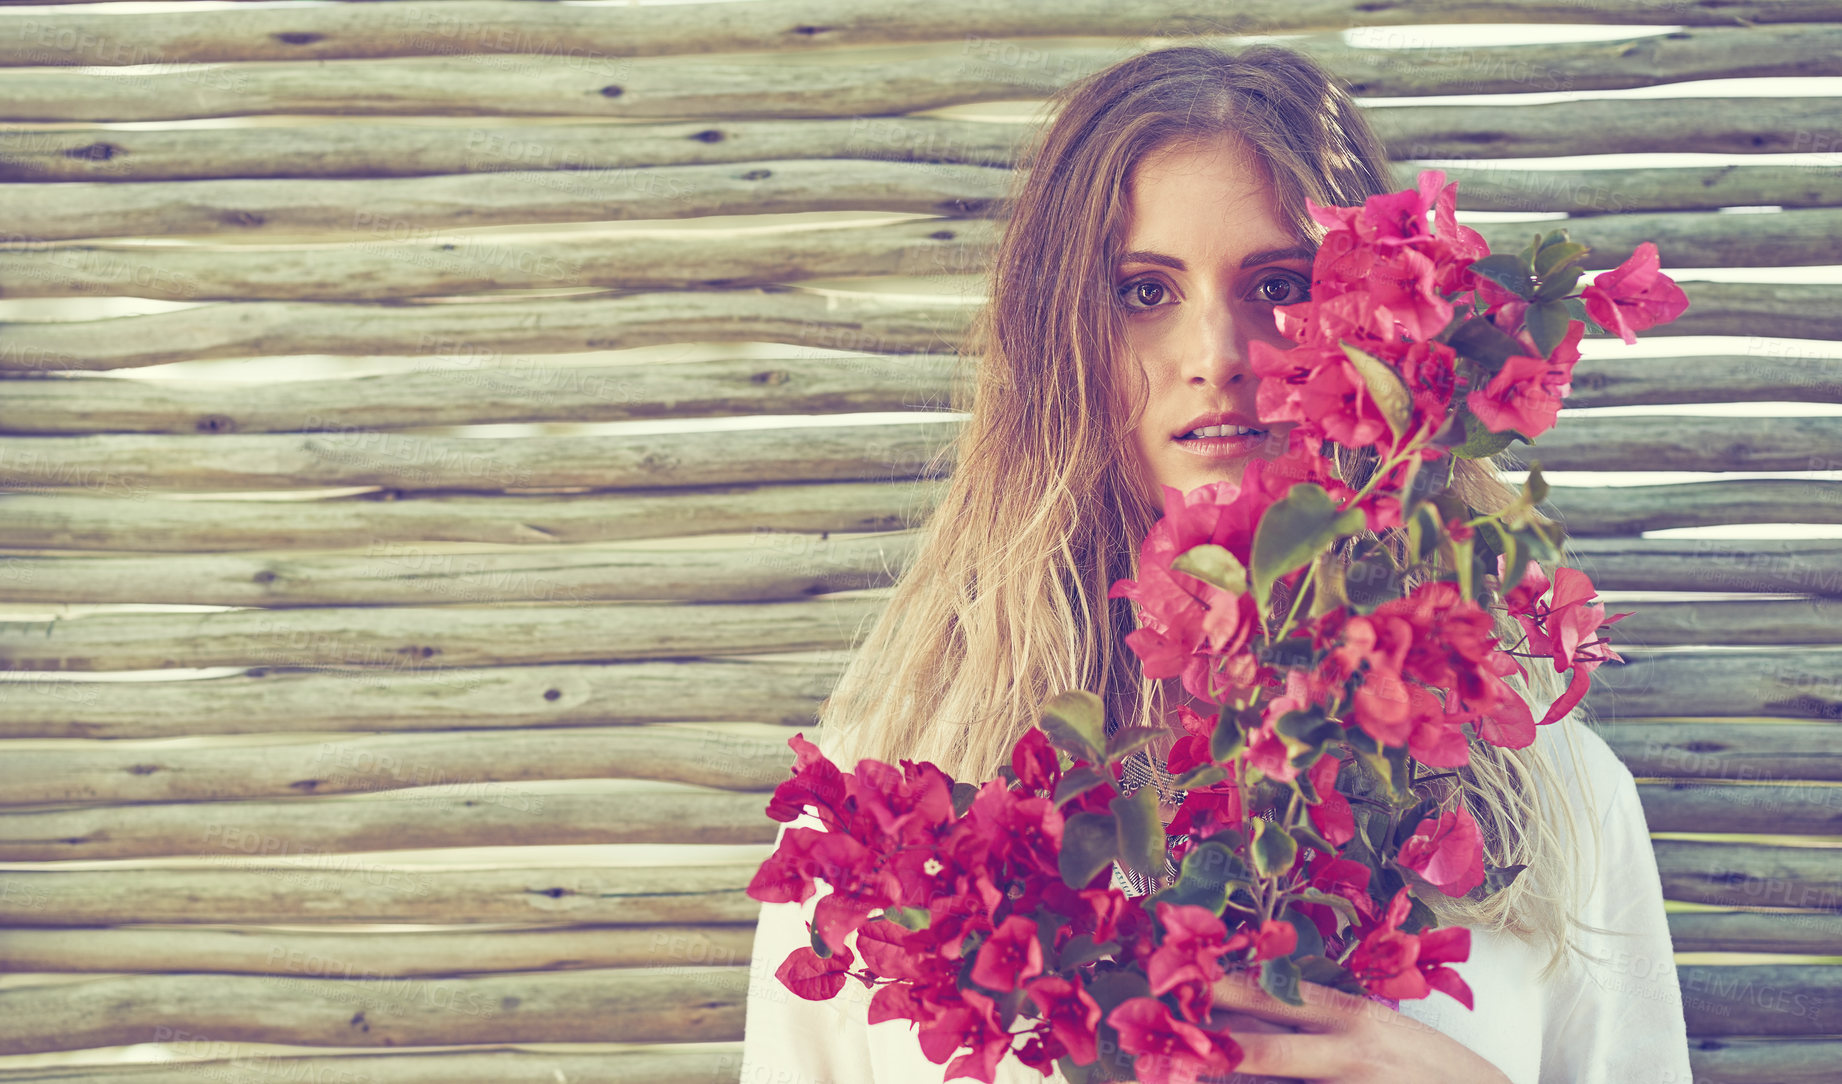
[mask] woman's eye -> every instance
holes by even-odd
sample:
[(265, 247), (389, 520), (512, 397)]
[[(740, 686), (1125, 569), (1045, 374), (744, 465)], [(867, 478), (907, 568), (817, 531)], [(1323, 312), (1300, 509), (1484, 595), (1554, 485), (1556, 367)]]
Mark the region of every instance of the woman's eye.
[(1144, 311), (1149, 308), (1156, 307), (1165, 294), (1165, 287), (1154, 279), (1143, 279), (1127, 284), (1119, 289), (1119, 293), (1127, 308), (1133, 311)]
[[(1259, 301), (1276, 305), (1288, 305), (1302, 302), (1309, 299), (1309, 284), (1293, 276), (1272, 276), (1262, 281), (1256, 289)], [(1280, 290), (1274, 291), (1275, 285), (1280, 286)]]

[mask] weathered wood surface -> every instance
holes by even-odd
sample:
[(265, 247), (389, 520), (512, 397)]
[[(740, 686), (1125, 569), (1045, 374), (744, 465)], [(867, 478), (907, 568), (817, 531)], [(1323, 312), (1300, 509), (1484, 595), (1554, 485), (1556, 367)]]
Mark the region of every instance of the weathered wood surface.
[[(12, 297), (137, 296), (186, 301), (224, 300), (373, 301), (503, 290), (578, 288), (660, 289), (765, 286), (823, 277), (891, 275), (924, 276), (944, 284), (987, 274), (1002, 219), (918, 219), (880, 225), (727, 236), (709, 233), (500, 240), (471, 235), (428, 238), (419, 230), (374, 240), (281, 248), (251, 245), (222, 248), (19, 243), (0, 246), (0, 292)], [(1842, 208), (1786, 209), (1776, 214), (1661, 213), (1601, 214), (1569, 224), (1571, 239), (1591, 247), (1582, 266), (1601, 270), (1619, 265), (1644, 241), (1656, 244), (1670, 268), (1822, 265), (1834, 259), (1832, 238), (1842, 234)], [(1515, 251), (1527, 243), (1530, 225), (1486, 222), (1477, 228), (1495, 251)], [(1530, 207), (1537, 210), (1549, 183), (1528, 187)]]
[(266, 975), (287, 974), (307, 966), (337, 977), (368, 978), (433, 977), (501, 972), (696, 965), (748, 965), (755, 929), (752, 925), (707, 925), (703, 926), (593, 926), (554, 928), (352, 933), (322, 929), (108, 927), (72, 929), (42, 928), (0, 928), (0, 953), (14, 972), (202, 972)]
[[(730, 533), (890, 531), (915, 526), (938, 499), (945, 483), (937, 480), (896, 484), (856, 482), (708, 487), (597, 494), (424, 495), (405, 500), (401, 490), (383, 490), (313, 501), (169, 500), (105, 478), (102, 485), (54, 494), (0, 493), (0, 545), (16, 549), (38, 549), (212, 553), (252, 549), (345, 548), (448, 542), (546, 546)], [(1788, 498), (1780, 506), (1790, 510), (1803, 502)]]
[(1678, 970), (1685, 1018), (1689, 1035), (1744, 1036), (1833, 1036), (1842, 1032), (1842, 968), (1825, 965), (1792, 964), (1751, 966), (1685, 965)]
[(546, 353), (577, 352), (703, 340), (767, 341), (847, 351), (949, 353), (957, 350), (976, 304), (954, 296), (920, 301), (880, 296), (850, 296), (777, 288), (726, 291), (656, 292), (611, 297), (532, 298), (464, 304), (425, 303), (387, 304), (284, 302), (217, 303), (163, 313), (87, 321), (12, 323), (0, 327), (0, 369), (15, 372), (111, 370), (198, 359), (321, 353), (347, 356), (385, 354), (490, 357), (517, 352)]
[[(808, 157), (636, 168), (521, 169), (393, 178), (212, 179), (184, 182), (77, 181), (59, 185), (55, 200), (37, 183), (0, 184), (0, 223), (9, 244), (34, 257), (51, 243), (98, 237), (236, 233), (249, 236), (319, 234), (353, 248), (333, 263), (351, 266), (359, 285), (382, 282), (385, 293), (612, 283), (632, 261), (621, 254), (584, 255), (549, 242), (539, 246), (439, 235), (444, 231), (480, 226), (848, 210), (967, 216), (999, 215), (1016, 171), (984, 165), (890, 161), (867, 135), (847, 162)], [(1599, 218), (1611, 212), (1674, 212), (1771, 202), (1800, 212), (1804, 223), (1827, 229), (1837, 189), (1808, 167), (1723, 166), (1620, 171), (1518, 171), (1451, 167), (1446, 179), (1458, 182), (1460, 210), (1563, 211)], [(344, 296), (326, 271), (300, 271), (303, 252), (279, 258), (274, 272), (244, 270), (255, 253), (231, 257), (222, 272), (203, 265), (192, 251), (154, 254), (92, 244), (50, 259), (4, 264), (4, 282), (31, 292), (136, 294), (194, 300), (226, 295), (240, 276), (252, 279), (252, 296)], [(1657, 234), (1670, 266), (1821, 262), (1820, 240), (1801, 235), (1790, 219), (1696, 222), (1693, 217), (1646, 222), (1634, 220), (1606, 226), (1591, 262), (1611, 266), (1624, 247)], [(722, 261), (709, 270), (675, 257), (669, 270), (631, 276), (642, 283), (718, 277)], [(809, 254), (807, 264), (874, 267), (891, 256), (850, 252)], [(1420, 169), (1404, 163), (1396, 166), (1396, 184), (1412, 187)], [(763, 261), (741, 253), (730, 262), (747, 278)], [(1517, 227), (1489, 223), (1485, 236), (1515, 238)], [(942, 133), (925, 128), (912, 136), (932, 142)]]
[[(766, 602), (889, 585), (913, 557), (920, 534), (821, 535), (763, 532), (722, 547), (640, 549), (589, 544), (483, 549), (424, 544), (374, 545), (363, 551), (91, 557), (24, 554), (1, 558), (0, 602), (123, 603), (272, 607), (463, 604), (503, 602), (583, 603), (625, 601)], [(1688, 591), (1842, 595), (1842, 542), (1801, 539), (1611, 539), (1590, 537), (1571, 540), (1569, 563), (1586, 571), (1601, 590)]]
[(375, 862), (356, 855), (303, 855), (303, 865), (236, 869), (221, 865), (187, 869), (0, 871), (0, 926), (79, 927), (133, 923), (293, 924), (321, 922), (443, 924), (504, 923), (535, 925), (756, 924), (761, 904), (743, 894), (757, 863), (656, 868), (582, 867), (535, 869), (424, 870)]
[[(1842, 849), (1827, 845), (1791, 846), (1656, 839), (1654, 846), (1666, 898), (1729, 907), (1768, 907), (1842, 912)], [(1725, 1034), (1747, 1034), (1743, 1029), (1733, 1029)]]
[(453, 680), (457, 668), (596, 661), (629, 661), (849, 648), (860, 627), (879, 612), (885, 600), (875, 595), (847, 595), (830, 599), (756, 604), (713, 604), (692, 609), (676, 604), (615, 604), (292, 609), (140, 614), (90, 614), (62, 620), (0, 622), (0, 670), (122, 670), (225, 666), (354, 667), (393, 671), (423, 669)]
[(741, 1043), (699, 1043), (695, 1048), (672, 1049), (668, 1043), (637, 1050), (573, 1052), (483, 1046), (447, 1052), (340, 1055), (286, 1055), (211, 1047), (209, 1038), (183, 1028), (184, 1036), (173, 1048), (177, 1060), (161, 1063), (89, 1063), (0, 1070), (0, 1081), (16, 1084), (196, 1084), (201, 1080), (238, 1080), (246, 1073), (278, 1074), (281, 1079), (359, 1081), (369, 1084), (556, 1084), (557, 1080), (580, 1084), (739, 1084)]
[(448, 979), (365, 980), (324, 977), (314, 970), (279, 978), (229, 975), (135, 975), (0, 989), (0, 1012), (11, 1024), (0, 1036), (0, 1054), (21, 1054), (146, 1042), (165, 1027), (229, 1043), (253, 1042), (346, 1047), (432, 1046), (469, 1043), (626, 1042), (698, 1042), (739, 1040), (744, 1022), (748, 967), (683, 967), (495, 975)]
[(272, 607), (467, 604), (502, 602), (720, 601), (755, 602), (802, 599), (831, 592), (887, 586), (910, 558), (917, 541), (913, 533), (826, 537), (775, 532), (757, 534), (726, 548), (609, 548), (598, 543), (467, 551), (448, 546), (423, 544), (377, 545), (366, 550), (278, 555), (213, 554), (131, 557), (14, 556), (0, 559), (0, 602), (74, 603), (92, 601)]
[[(195, 434), (298, 431), (306, 426), (373, 429), (526, 422), (588, 422), (765, 414), (808, 414), (949, 409), (958, 356), (943, 353), (822, 357), (735, 358), (665, 364), (483, 364), (460, 355), (432, 358), (402, 372), (224, 388), (221, 384), (180, 380), (140, 381), (61, 373), (7, 381), (0, 402), (0, 429), (17, 435), (80, 435), (103, 432)], [(1842, 402), (1842, 358), (1723, 354), (1656, 358), (1598, 358), (1576, 367), (1567, 407), (1746, 402)], [(967, 377), (976, 382), (975, 359), (967, 358)]]
[(1715, 1038), (1698, 1038), (1690, 1043), (1690, 1058), (1694, 1080), (1703, 1084), (1832, 1084), (1836, 1065), (1842, 1061), (1842, 1039), (1794, 1040)]
[(1647, 602), (1630, 606), (1634, 615), (1618, 623), (1611, 638), (1614, 644), (1723, 646), (1742, 645), (1815, 644), (1842, 645), (1842, 599), (1789, 599), (1681, 602)]
[[(821, 294), (787, 287), (740, 290), (640, 293), (614, 297), (519, 298), (461, 305), (433, 303), (382, 305), (327, 302), (218, 302), (170, 312), (83, 321), (37, 321), (0, 326), (0, 370), (18, 373), (77, 372), (131, 368), (185, 360), (302, 354), (363, 355), (465, 354), (482, 358), (500, 352), (563, 353), (698, 340), (753, 340), (871, 353), (951, 353), (961, 348), (979, 301), (952, 295), (921, 301), (880, 296)], [(1756, 335), (1763, 326), (1786, 338), (1842, 339), (1842, 284), (1685, 282), (1690, 309), (1650, 335)]]
[[(268, 434), (110, 434), (64, 437), (0, 437), (0, 486), (206, 493), (376, 486), (408, 490), (496, 490), (549, 488), (640, 489), (775, 482), (900, 481), (950, 472), (960, 418), (944, 413), (919, 413), (912, 422), (834, 425), (791, 425), (746, 430), (579, 436), (443, 437), (369, 430)], [(1510, 455), (1549, 471), (1735, 471), (1818, 470), (1842, 462), (1842, 419), (1834, 417), (1772, 417), (1658, 416), (1582, 416), (1541, 436), (1538, 445), (1512, 444)]]
[[(140, 122), (250, 115), (545, 115), (644, 119), (719, 116), (771, 118), (899, 114), (971, 102), (1037, 97), (1140, 51), (1144, 47), (1063, 45), (1044, 50), (1035, 64), (980, 61), (974, 49), (963, 49), (955, 64), (936, 56), (875, 57), (874, 77), (865, 78), (864, 66), (770, 58), (733, 60), (697, 57), (599, 58), (561, 64), (553, 55), (460, 48), (457, 55), (387, 58), (233, 61), (206, 70), (172, 69), (104, 80), (67, 67), (0, 68), (0, 119), (11, 123)], [(1316, 57), (1357, 95), (1378, 97), (1624, 89), (1703, 79), (1842, 75), (1842, 27), (1812, 23), (1638, 33), (1622, 40), (1473, 47), (1414, 46), (1400, 49), (1351, 46), (1337, 33), (1290, 42)], [(1057, 26), (1057, 35), (1078, 35), (1071, 27)]]
[[(1015, 166), (1028, 123), (971, 121), (940, 117), (879, 117), (824, 120), (708, 120), (670, 124), (587, 120), (532, 126), (488, 118), (412, 124), (306, 123), (272, 127), (139, 129), (68, 127), (0, 132), (0, 182), (215, 180), (239, 178), (377, 178), (535, 170), (612, 170), (805, 158), (872, 159), (1001, 167)], [(1698, 97), (1686, 99), (1600, 99), (1536, 105), (1506, 104), (1370, 108), (1366, 114), (1394, 159), (1487, 159), (1640, 152), (1776, 153), (1824, 151), (1834, 102), (1822, 97)], [(1833, 206), (1842, 203), (1842, 179), (1832, 170), (1811, 166), (1721, 165), (1602, 171), (1535, 171), (1447, 166), (1448, 179), (1460, 181), (1459, 208), (1472, 211), (1525, 200), (1533, 188), (1557, 209), (1590, 214), (1611, 211), (1715, 209), (1724, 206)], [(1403, 160), (1393, 168), (1396, 187), (1411, 187), (1422, 166)], [(252, 229), (261, 223), (239, 222), (227, 226)]]
[(0, 186), (0, 228), (10, 240), (43, 242), (95, 237), (237, 234), (325, 233), (346, 241), (381, 244), (455, 228), (559, 222), (685, 219), (705, 216), (853, 210), (960, 216), (990, 214), (1014, 179), (1011, 171), (976, 165), (932, 164), (924, 167), (877, 160), (854, 161), (845, 169), (835, 160), (804, 157), (724, 164), (622, 169), (531, 170), (407, 178), (282, 180), (213, 180), (145, 183), (85, 182), (53, 186), (26, 183)]
[[(384, 300), (472, 293), (487, 290), (576, 288), (679, 289), (770, 285), (812, 278), (882, 275), (928, 276), (975, 275), (986, 271), (999, 229), (998, 219), (923, 218), (866, 226), (747, 232), (697, 230), (527, 239), (462, 234), (430, 237), (423, 230), (395, 229), (371, 239), (308, 246), (142, 247), (96, 243), (0, 244), (0, 290), (8, 297), (91, 296), (144, 296), (180, 300)], [(1796, 212), (1807, 220), (1800, 231), (1773, 220), (1764, 228), (1736, 229), (1731, 216), (1690, 216), (1717, 219), (1695, 244), (1668, 248), (1672, 267), (1706, 252), (1726, 253), (1725, 264), (1818, 263), (1809, 233), (1842, 211), (1814, 209)], [(1609, 244), (1617, 242), (1618, 229), (1605, 229)]]
[(87, 806), (0, 811), (0, 862), (31, 862), (197, 855), (320, 854), (454, 847), (631, 844), (773, 844), (778, 825), (765, 816), (766, 797), (759, 794), (681, 790), (639, 793), (537, 791), (502, 785), (453, 782), (371, 796)]
[[(80, 437), (0, 437), (0, 487), (55, 486), (84, 490), (107, 486), (134, 491), (210, 492), (378, 486), (417, 490), (642, 489), (771, 482), (902, 481), (920, 477), (948, 447), (963, 423), (953, 415), (931, 414), (911, 422), (834, 425), (797, 424), (747, 430), (570, 436), (448, 437), (363, 430), (277, 434), (167, 435), (117, 434)], [(1803, 432), (1784, 436), (1817, 436), (1821, 426), (1803, 426)], [(1746, 429), (1753, 420), (1735, 419), (1732, 427)], [(952, 464), (943, 458), (933, 469), (943, 473)], [(1799, 419), (1827, 423), (1842, 430), (1836, 419)]]
[(72, 682), (36, 676), (7, 679), (0, 702), (0, 736), (70, 738), (153, 737), (232, 733), (399, 731), (597, 726), (690, 720), (729, 720), (808, 725), (841, 671), (842, 657), (834, 653), (817, 660), (706, 659), (637, 663), (420, 669), (398, 667), (318, 671), (259, 669), (232, 676), (168, 682)]
[(49, 747), (32, 744), (8, 749), (0, 764), (0, 804), (103, 802), (171, 802), (393, 791), (401, 788), (576, 779), (647, 779), (761, 793), (787, 777), (793, 757), (781, 728), (762, 724), (755, 728), (654, 726), (515, 729), (298, 738), (284, 742), (157, 745), (103, 741)]
[(1640, 486), (1592, 487), (1554, 487), (1544, 510), (1562, 520), (1572, 535), (1630, 535), (1653, 530), (1746, 523), (1793, 523), (1826, 524), (1842, 523), (1842, 482), (1817, 479), (1769, 478)]
[[(1049, 13), (1026, 4), (947, 0), (912, 10), (867, 7), (857, 0), (806, 0), (770, 11), (740, 10), (712, 23), (700, 12), (526, 6), (501, 0), (450, 1), (437, 7), (376, 10), (366, 8), (242, 9), (145, 14), (95, 14), (73, 6), (35, 21), (32, 30), (0, 48), (2, 65), (86, 65), (362, 58), (478, 53), (483, 65), (508, 53), (535, 53), (561, 64), (584, 65), (631, 57), (742, 51), (780, 51), (1042, 35), (1116, 37), (1297, 33), (1353, 27), (1453, 23), (1544, 22), (1713, 26), (1836, 19), (1836, 6), (1826, 0), (1740, 0), (1709, 9), (1685, 7), (1670, 0), (1630, 0), (1616, 5), (1586, 6), (1550, 0), (1440, 0), (1397, 9), (1344, 0), (1305, 3), (1251, 0), (1228, 11), (1175, 0), (1073, 0)], [(992, 59), (1021, 66), (1042, 62), (1039, 54)], [(1005, 43), (1006, 49), (1048, 51), (1027, 41)]]
[[(1842, 745), (1834, 728), (1820, 723), (1766, 723), (1637, 721), (1595, 723), (1594, 727), (1631, 771), (1640, 777), (1734, 780), (1768, 783), (1798, 780), (1842, 781)], [(1842, 683), (1842, 668), (1838, 668), (1838, 681)], [(1595, 678), (1610, 671), (1601, 668)]]
[(1842, 595), (1842, 540), (1802, 539), (1619, 539), (1594, 537), (1569, 540), (1569, 562), (1588, 574), (1597, 586), (1609, 590), (1744, 592)]
[(1842, 787), (1831, 783), (1767, 784), (1726, 784), (1695, 781), (1675, 781), (1662, 783), (1639, 783), (1638, 790), (1650, 830), (1660, 832), (1747, 833), (1786, 835), (1842, 836)]
[(1796, 954), (1833, 955), (1842, 949), (1842, 913), (1768, 913), (1736, 911), (1732, 912), (1673, 912), (1668, 917), (1673, 946), (1676, 952), (1746, 952)]
[[(9, 380), (0, 386), (0, 430), (19, 435), (75, 435), (106, 431), (186, 434), (296, 431), (311, 423), (330, 428), (377, 429), (519, 422), (591, 422), (768, 414), (810, 414), (948, 409), (956, 355), (945, 354), (802, 356), (583, 366), (532, 361), (506, 366), (495, 360), (470, 363), (464, 355), (429, 358), (404, 372), (237, 386), (178, 380), (143, 381), (69, 374)], [(1645, 389), (1674, 384), (1666, 375), (1638, 373), (1624, 362), (1613, 369), (1614, 399), (1626, 384)], [(1731, 380), (1725, 385), (1738, 396), (1747, 395), (1754, 384)], [(1825, 386), (1812, 385), (1810, 394), (1823, 394)]]
[(1645, 651), (1639, 648), (1624, 653), (1622, 630), (1631, 617), (1613, 626), (1613, 640), (1627, 661), (1603, 666), (1594, 672), (1590, 703), (1597, 716), (1610, 724), (1633, 718), (1672, 716), (1720, 718), (1727, 717), (1783, 717), (1842, 720), (1842, 653), (1823, 649), (1778, 649), (1767, 651)]

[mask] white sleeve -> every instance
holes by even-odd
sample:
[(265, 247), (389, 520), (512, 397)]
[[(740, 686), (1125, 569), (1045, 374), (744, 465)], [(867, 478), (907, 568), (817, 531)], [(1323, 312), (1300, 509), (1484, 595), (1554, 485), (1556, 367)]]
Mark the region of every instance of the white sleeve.
[[(813, 1002), (791, 993), (774, 974), (792, 950), (810, 943), (809, 922), (817, 902), (828, 889), (822, 886), (816, 895), (801, 903), (763, 903), (751, 956), (740, 1078), (741, 1084), (872, 1084), (876, 1078), (872, 1071), (867, 1019), (868, 990), (850, 979), (833, 999)], [(781, 826), (775, 843), (792, 826), (820, 827), (817, 819), (807, 815)]]
[(1576, 732), (1592, 793), (1574, 808), (1601, 811), (1596, 862), (1591, 837), (1580, 838), (1583, 904), (1576, 914), (1588, 928), (1570, 931), (1584, 955), (1568, 961), (1564, 975), (1555, 977), (1554, 1001), (1545, 1021), (1541, 1084), (1688, 1084), (1692, 1081), (1681, 996), (1656, 861), (1633, 777), (1598, 735), (1583, 727)]

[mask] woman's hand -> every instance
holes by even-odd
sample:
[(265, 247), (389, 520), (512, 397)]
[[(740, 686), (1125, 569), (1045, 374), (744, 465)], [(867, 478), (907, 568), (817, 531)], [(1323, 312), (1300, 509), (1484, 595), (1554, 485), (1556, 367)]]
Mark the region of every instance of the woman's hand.
[[(1210, 1023), (1224, 1022), (1245, 1055), (1232, 1080), (1238, 1084), (1264, 1078), (1345, 1084), (1508, 1084), (1508, 1079), (1491, 1063), (1445, 1034), (1374, 1001), (1311, 983), (1299, 983), (1304, 1006), (1291, 1006), (1261, 990), (1252, 972), (1242, 971), (1219, 980), (1211, 990), (1216, 1008)], [(1284, 1025), (1275, 1031), (1263, 1025)]]

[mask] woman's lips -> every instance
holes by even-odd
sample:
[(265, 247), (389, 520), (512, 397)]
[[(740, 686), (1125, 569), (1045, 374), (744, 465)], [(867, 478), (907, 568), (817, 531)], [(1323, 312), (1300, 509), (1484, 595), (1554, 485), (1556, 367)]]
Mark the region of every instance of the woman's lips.
[(1173, 443), (1186, 453), (1207, 458), (1230, 458), (1247, 455), (1265, 442), (1269, 434), (1258, 433), (1244, 435), (1189, 438), (1173, 438)]

